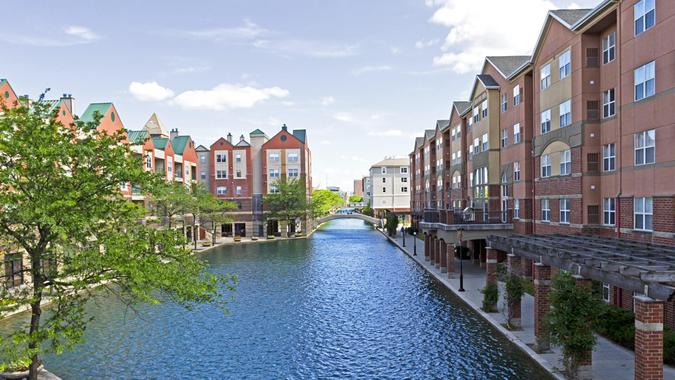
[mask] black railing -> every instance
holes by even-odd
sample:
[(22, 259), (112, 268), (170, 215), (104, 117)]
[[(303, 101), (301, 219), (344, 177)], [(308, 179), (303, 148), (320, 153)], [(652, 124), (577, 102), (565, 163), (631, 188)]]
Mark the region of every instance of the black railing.
[(513, 220), (513, 209), (494, 211), (485, 211), (481, 209), (472, 209), (468, 210), (456, 209), (443, 210), (435, 209), (425, 209), (423, 222), (430, 223), (455, 224), (510, 224)]

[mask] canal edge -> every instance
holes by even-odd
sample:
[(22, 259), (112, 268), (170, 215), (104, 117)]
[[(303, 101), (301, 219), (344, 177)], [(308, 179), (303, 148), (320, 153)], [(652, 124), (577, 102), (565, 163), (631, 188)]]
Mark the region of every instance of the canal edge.
[(557, 380), (567, 380), (564, 376), (554, 368), (550, 362), (545, 359), (503, 326), (465, 296), (451, 287), (447, 285), (441, 275), (432, 271), (415, 258), (394, 239), (387, 235), (387, 233), (379, 229), (375, 229), (379, 232), (390, 242), (394, 244), (396, 247), (437, 280), (446, 288), (449, 290), (466, 305), (479, 315), (508, 340), (523, 352), (530, 357), (533, 361)]

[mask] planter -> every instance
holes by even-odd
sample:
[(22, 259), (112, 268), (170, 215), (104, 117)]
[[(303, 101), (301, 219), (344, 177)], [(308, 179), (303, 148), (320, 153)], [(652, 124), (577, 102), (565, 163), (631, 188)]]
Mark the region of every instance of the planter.
[(273, 235), (268, 235), (267, 238), (269, 240), (274, 240), (275, 238), (275, 236)]
[[(29, 370), (24, 370), (26, 371), (6, 372), (0, 372), (0, 379), (5, 380), (18, 380), (27, 379), (29, 375)], [(42, 372), (44, 370), (44, 366), (40, 365), (38, 368), (38, 372)]]
[(252, 236), (251, 239), (253, 241), (257, 241), (258, 239), (258, 237), (254, 236)]
[(234, 238), (234, 242), (241, 242), (241, 237), (239, 236), (235, 236)]

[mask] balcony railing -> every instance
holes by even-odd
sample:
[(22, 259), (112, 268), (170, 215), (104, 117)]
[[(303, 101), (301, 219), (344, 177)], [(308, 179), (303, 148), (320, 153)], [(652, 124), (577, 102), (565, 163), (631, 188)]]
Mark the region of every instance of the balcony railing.
[(424, 209), (424, 222), (429, 223), (438, 223), (451, 225), (460, 224), (511, 224), (513, 220), (513, 209), (494, 211), (484, 211), (481, 209), (472, 209), (466, 213), (464, 210), (458, 209), (441, 210), (435, 209)]

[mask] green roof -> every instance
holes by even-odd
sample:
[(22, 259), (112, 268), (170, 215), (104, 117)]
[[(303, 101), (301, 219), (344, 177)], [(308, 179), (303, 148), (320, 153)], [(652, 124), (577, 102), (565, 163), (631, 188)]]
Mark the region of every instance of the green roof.
[(94, 121), (94, 115), (97, 111), (102, 117), (112, 105), (112, 103), (108, 102), (106, 103), (91, 103), (84, 112), (80, 118), (83, 122), (90, 122)]
[(132, 144), (136, 145), (143, 144), (145, 140), (149, 133), (145, 130), (141, 130), (139, 131), (128, 131), (128, 139)]
[(162, 150), (166, 150), (165, 149), (169, 141), (169, 139), (167, 138), (152, 138), (153, 142), (156, 149)]
[(257, 129), (253, 131), (249, 134), (252, 135), (260, 135), (265, 136), (266, 134), (262, 131), (259, 129)]
[(8, 81), (4, 78), (0, 78), (0, 85), (4, 84), (4, 83)]
[(189, 136), (177, 136), (172, 139), (172, 147), (174, 151), (175, 154), (183, 154), (188, 142), (190, 138)]

